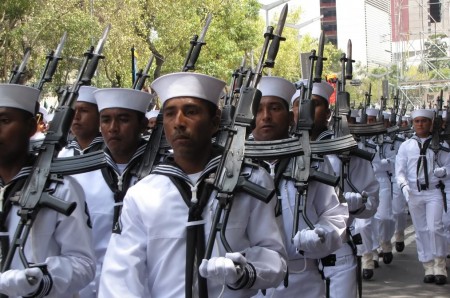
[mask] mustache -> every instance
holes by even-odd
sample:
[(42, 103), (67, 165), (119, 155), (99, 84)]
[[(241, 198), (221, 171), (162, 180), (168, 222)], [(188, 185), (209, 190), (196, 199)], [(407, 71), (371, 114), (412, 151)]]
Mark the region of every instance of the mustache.
[(179, 131), (175, 131), (172, 136), (173, 139), (176, 140), (174, 139), (186, 138), (190, 138), (190, 135), (188, 133)]

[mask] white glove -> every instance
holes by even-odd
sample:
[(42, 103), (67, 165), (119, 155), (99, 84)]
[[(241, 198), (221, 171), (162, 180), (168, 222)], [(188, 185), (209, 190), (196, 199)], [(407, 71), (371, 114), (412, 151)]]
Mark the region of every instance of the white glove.
[(39, 287), (41, 281), (43, 277), (43, 274), (40, 268), (29, 268), (22, 270), (9, 270), (5, 272), (0, 274), (0, 293), (15, 297), (18, 296), (25, 296), (34, 293)]
[(386, 166), (390, 164), (389, 160), (387, 159), (381, 159), (380, 163), (382, 164), (380, 165)]
[(437, 167), (439, 168), (435, 168), (433, 172), (434, 176), (438, 178), (444, 178), (447, 174), (446, 169), (443, 167)]
[(315, 228), (314, 230), (304, 229), (300, 231), (299, 230), (293, 239), (294, 245), (300, 250), (308, 252), (312, 252), (318, 249), (320, 249), (321, 244), (324, 242), (325, 231), (321, 228)]
[(404, 185), (401, 189), (404, 196), (407, 202), (409, 202), (409, 197), (410, 189), (408, 185)]
[(361, 194), (352, 192), (345, 192), (344, 194), (344, 198), (346, 199), (348, 206), (349, 211), (351, 212), (359, 209), (363, 207), (364, 206), (363, 197), (362, 198)]
[(201, 276), (208, 279), (213, 280), (220, 284), (224, 284), (231, 285), (235, 284), (244, 274), (244, 268), (247, 264), (246, 258), (240, 253), (234, 252), (236, 253), (226, 253), (224, 257), (213, 257), (209, 260), (203, 259), (201, 264), (199, 268), (199, 272)]

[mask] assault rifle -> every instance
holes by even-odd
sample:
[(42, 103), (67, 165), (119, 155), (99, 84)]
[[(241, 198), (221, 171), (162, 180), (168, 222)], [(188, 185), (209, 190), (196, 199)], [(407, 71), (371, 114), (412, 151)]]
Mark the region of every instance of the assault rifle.
[(54, 73), (56, 72), (57, 66), (59, 62), (62, 58), (61, 57), (61, 53), (65, 43), (67, 37), (67, 33), (65, 31), (63, 35), (61, 38), (60, 42), (57, 47), (55, 51), (51, 51), (46, 57), (46, 64), (44, 70), (40, 79), (36, 87), (38, 89), (42, 91), (45, 83), (50, 82), (52, 81)]
[(370, 108), (371, 100), (371, 84), (370, 82), (368, 92), (365, 93), (365, 97), (364, 104), (362, 108), (361, 115), (361, 124), (366, 124), (367, 122), (367, 116), (366, 109), (369, 108)]
[(61, 200), (53, 196), (50, 186), (53, 183), (61, 183), (61, 174), (72, 174), (87, 171), (76, 164), (72, 169), (66, 169), (62, 163), (54, 165), (54, 161), (58, 153), (67, 143), (67, 137), (74, 114), (73, 106), (78, 95), (79, 88), (83, 85), (89, 85), (96, 69), (100, 59), (105, 58), (101, 55), (110, 27), (108, 24), (96, 48), (92, 47), (85, 53), (83, 62), (76, 79), (71, 88), (64, 93), (57, 109), (53, 120), (46, 135), (35, 162), (31, 173), (28, 177), (20, 194), (11, 200), (18, 203), (19, 209), (18, 213), (20, 220), (13, 238), (11, 242), (11, 246), (2, 267), (2, 272), (9, 270), (13, 259), (17, 249), (22, 263), (26, 269), (31, 266), (26, 257), (24, 250), (27, 239), (32, 226), (41, 208), (49, 208), (68, 216), (72, 213), (76, 206), (75, 202), (69, 203)]
[[(436, 114), (435, 118), (433, 122), (432, 135), (432, 139), (429, 147), (433, 150), (434, 154), (434, 164), (438, 164), (438, 154), (439, 150), (444, 150), (450, 153), (450, 149), (446, 148), (441, 145), (441, 140), (442, 142), (441, 136), (443, 128), (442, 110), (443, 104), (443, 91), (441, 88), (440, 94), (437, 99), (437, 104)], [(443, 200), (444, 211), (447, 212), (447, 202), (445, 189), (445, 185), (441, 179), (437, 186), (441, 191), (442, 196)]]
[[(229, 216), (235, 192), (241, 190), (245, 191), (257, 198), (265, 202), (269, 202), (274, 193), (275, 189), (269, 190), (261, 187), (247, 180), (241, 173), (245, 157), (245, 142), (251, 131), (254, 120), (261, 97), (261, 92), (256, 88), (262, 75), (262, 71), (264, 67), (274, 67), (274, 63), (279, 47), (279, 43), (283, 40), (282, 33), (287, 15), (287, 9), (288, 5), (286, 4), (281, 11), (280, 18), (275, 33), (273, 33), (274, 27), (268, 26), (264, 38), (264, 42), (258, 64), (254, 72), (248, 69), (243, 85), (240, 89), (240, 93), (235, 112), (231, 117), (232, 121), (230, 126), (222, 129), (221, 133), (228, 135), (224, 145), (224, 152), (218, 166), (213, 183), (215, 196), (218, 202), (213, 219), (206, 247), (205, 259), (210, 259), (212, 254), (217, 232), (220, 232), (221, 241), (226, 251), (233, 251), (225, 237), (228, 216)], [(225, 209), (225, 215), (221, 216)], [(269, 48), (269, 42), (272, 41)]]
[[(136, 177), (140, 180), (149, 175), (154, 166), (170, 147), (165, 138), (163, 127), (163, 116), (160, 111), (156, 119), (156, 125), (154, 128), (146, 145), (140, 165), (136, 172)], [(206, 22), (199, 38), (196, 34), (190, 42), (191, 46), (187, 54), (182, 70), (184, 72), (195, 69), (195, 64), (198, 58), (202, 46), (206, 44), (204, 41), (205, 36), (212, 18), (212, 14), (208, 14)], [(148, 69), (151, 64), (149, 60)]]
[(19, 66), (13, 67), (15, 68), (11, 71), (11, 75), (8, 83), (11, 84), (20, 84), (21, 82), (21, 78), (25, 71), (26, 67), (27, 64), (31, 54), (31, 48), (27, 47), (25, 50), (24, 56)]
[(207, 16), (206, 23), (200, 35), (201, 36), (196, 35), (195, 34), (190, 42), (191, 45), (189, 50), (186, 56), (185, 61), (181, 70), (182, 72), (186, 72), (190, 70), (195, 70), (195, 64), (197, 60), (201, 50), (201, 47), (206, 44), (204, 41), (205, 36), (210, 24), (212, 18), (212, 14), (209, 13)]
[(132, 89), (138, 90), (142, 90), (143, 86), (144, 87), (146, 79), (150, 76), (148, 74), (154, 59), (154, 55), (152, 53), (145, 68), (146, 69), (140, 69), (138, 73), (136, 75), (136, 79), (135, 79), (133, 84)]

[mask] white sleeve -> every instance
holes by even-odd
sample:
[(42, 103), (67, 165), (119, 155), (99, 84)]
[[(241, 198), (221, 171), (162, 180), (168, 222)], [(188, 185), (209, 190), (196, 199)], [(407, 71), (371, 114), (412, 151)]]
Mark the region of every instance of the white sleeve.
[[(146, 266), (146, 242), (147, 236), (143, 228), (144, 224), (139, 214), (133, 211), (138, 209), (133, 199), (128, 192), (124, 199), (124, 203), (121, 215), (120, 222), (122, 226), (122, 234), (112, 234), (106, 253), (103, 265), (100, 281), (99, 298), (124, 297), (130, 298), (135, 297), (145, 297), (145, 279), (144, 275), (147, 271)], [(139, 243), (137, 239), (141, 240)]]
[(70, 216), (58, 213), (54, 234), (55, 241), (60, 246), (60, 255), (56, 256), (50, 256), (46, 260), (47, 269), (52, 279), (53, 283), (49, 296), (54, 297), (66, 297), (70, 293), (76, 293), (90, 283), (95, 277), (95, 259), (92, 241), (92, 231), (90, 225), (83, 192), (80, 186), (75, 180), (70, 177), (65, 177), (63, 187), (58, 187), (55, 193), (55, 196), (66, 201), (72, 202), (76, 202), (77, 206)]
[(405, 141), (400, 147), (397, 154), (396, 158), (395, 167), (395, 174), (399, 188), (406, 184), (407, 185), (408, 184), (407, 175), (407, 144)]

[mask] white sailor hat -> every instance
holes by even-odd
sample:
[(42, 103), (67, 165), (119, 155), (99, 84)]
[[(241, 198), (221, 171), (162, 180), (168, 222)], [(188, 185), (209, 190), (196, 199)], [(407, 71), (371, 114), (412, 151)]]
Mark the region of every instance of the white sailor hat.
[(89, 86), (81, 86), (78, 94), (77, 101), (81, 102), (85, 102), (93, 104), (97, 104), (97, 103), (93, 94), (94, 91), (98, 90), (98, 88)]
[(38, 102), (40, 91), (38, 89), (21, 85), (11, 84), (0, 84), (0, 107), (7, 107), (21, 109), (29, 112), (34, 115), (35, 114), (36, 102)]
[(427, 109), (419, 109), (411, 112), (411, 116), (413, 120), (414, 119), (417, 117), (423, 117), (431, 119), (435, 118), (434, 117), (434, 111)]
[(151, 119), (152, 118), (157, 117), (158, 113), (159, 115), (160, 110), (150, 110), (152, 111), (148, 111), (145, 115), (147, 119)]
[(292, 97), (296, 91), (296, 89), (293, 83), (285, 79), (280, 77), (270, 76), (262, 77), (257, 87), (261, 92), (263, 96), (274, 96), (282, 99), (289, 105)]
[(366, 111), (366, 115), (369, 116), (377, 116), (379, 112), (379, 109), (373, 108), (367, 108)]
[(103, 89), (99, 89), (93, 92), (93, 94), (97, 103), (99, 112), (105, 109), (110, 108), (121, 108), (135, 110), (140, 112), (145, 113), (153, 97), (153, 95), (149, 93), (137, 90), (132, 89), (120, 88), (107, 88)]
[(356, 123), (360, 123), (361, 121), (361, 117), (357, 116), (359, 117), (355, 117), (355, 119)]
[(205, 100), (217, 105), (226, 84), (225, 82), (207, 75), (195, 73), (180, 72), (178, 73), (174, 73), (162, 76), (157, 79), (151, 84), (151, 88), (156, 92), (163, 105), (167, 100), (178, 97), (191, 97)]
[(291, 99), (291, 104), (292, 106), (295, 101), (295, 100), (299, 98), (301, 94), (300, 95), (301, 88), (299, 88), (303, 85), (305, 86), (305, 90), (307, 90), (308, 86), (308, 79), (303, 79), (294, 83), (294, 85), (296, 88), (296, 90)]
[(329, 101), (330, 96), (333, 94), (334, 90), (334, 89), (330, 84), (325, 81), (321, 81), (320, 83), (316, 83), (316, 81), (313, 85), (312, 91), (312, 95), (316, 95), (321, 97), (328, 101)]
[(353, 118), (359, 117), (359, 110), (355, 109), (352, 109), (351, 112), (350, 117), (355, 117)]
[(383, 117), (385, 120), (390, 118), (391, 114), (390, 112), (384, 111), (382, 113)]

